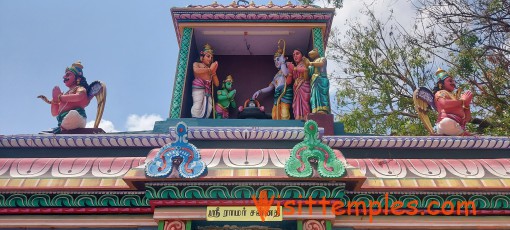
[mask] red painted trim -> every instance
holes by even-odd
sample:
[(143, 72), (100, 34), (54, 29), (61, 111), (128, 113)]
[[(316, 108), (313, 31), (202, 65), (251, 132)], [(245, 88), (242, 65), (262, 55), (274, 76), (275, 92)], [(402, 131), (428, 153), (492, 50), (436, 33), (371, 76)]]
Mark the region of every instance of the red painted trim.
[[(255, 205), (252, 199), (248, 200), (150, 200), (149, 202), (153, 211), (157, 207), (171, 207), (194, 206), (251, 206)], [(510, 210), (480, 210), (476, 209), (476, 216), (510, 216)], [(287, 201), (303, 201), (303, 207), (306, 208), (304, 203), (305, 199), (291, 199), (289, 200), (279, 200), (282, 205)], [(428, 216), (426, 209), (418, 209), (418, 214), (413, 216), (421, 216), (422, 211), (426, 215), (424, 216)], [(460, 212), (460, 216), (464, 216), (466, 212), (462, 209)], [(468, 216), (474, 216), (471, 210), (468, 212)], [(409, 211), (409, 209), (399, 209), (399, 211)], [(328, 199), (325, 201), (338, 201), (333, 199)], [(456, 209), (453, 215), (449, 216), (457, 216)], [(341, 210), (347, 211), (345, 208), (339, 209)], [(312, 205), (316, 207), (321, 205)], [(391, 213), (387, 215), (391, 215)]]
[(152, 209), (148, 207), (138, 208), (112, 208), (90, 207), (88, 208), (0, 208), (0, 215), (31, 214), (152, 214)]
[(156, 208), (157, 207), (164, 207), (171, 206), (169, 207), (180, 206), (237, 206), (254, 205), (254, 204), (253, 200), (249, 199), (251, 200), (150, 200), (149, 203), (152, 209)]
[[(215, 200), (151, 200), (150, 203), (152, 208), (92, 208), (94, 207), (86, 208), (0, 208), (0, 215), (34, 214), (152, 214), (155, 207), (202, 206), (237, 206), (254, 205), (253, 200), (221, 200), (223, 201)], [(476, 216), (510, 216), (510, 210), (476, 210)], [(427, 211), (423, 209), (418, 209), (419, 213)], [(465, 215), (464, 210), (460, 211), (461, 216)], [(473, 216), (470, 210), (467, 216)], [(288, 200), (280, 200), (283, 203)], [(456, 211), (455, 213), (451, 216), (456, 216)], [(406, 209), (398, 209), (403, 211)], [(422, 216), (418, 214), (417, 216)]]

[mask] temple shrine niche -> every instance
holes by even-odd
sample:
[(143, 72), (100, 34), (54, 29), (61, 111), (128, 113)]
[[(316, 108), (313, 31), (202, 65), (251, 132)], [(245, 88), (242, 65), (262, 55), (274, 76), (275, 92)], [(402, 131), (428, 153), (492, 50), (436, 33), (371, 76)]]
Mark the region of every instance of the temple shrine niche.
[[(246, 5), (234, 5), (223, 6), (214, 4), (209, 6), (197, 6), (185, 8), (172, 8), (172, 15), (180, 48), (177, 75), (171, 107), (170, 118), (178, 118), (205, 117), (192, 114), (192, 106), (197, 107), (192, 91), (199, 87), (195, 80), (197, 73), (193, 68), (202, 59), (204, 52), (213, 55), (213, 62), (207, 73), (211, 75), (210, 81), (214, 82), (212, 75), (221, 82), (231, 75), (236, 79), (236, 101), (237, 105), (243, 105), (245, 101), (251, 99), (255, 92), (268, 86), (278, 70), (275, 66), (275, 53), (285, 54), (284, 62), (293, 62), (293, 50), (300, 50), (305, 58), (309, 51), (315, 48), (319, 55), (323, 57), (335, 9), (317, 8), (310, 6), (297, 6), (290, 4), (283, 6), (270, 5), (264, 6)], [(257, 97), (257, 99), (270, 115), (273, 106), (272, 92)], [(230, 118), (238, 118), (239, 110), (230, 110)], [(280, 46), (280, 41), (284, 41), (285, 45)], [(212, 84), (213, 89), (218, 85)], [(213, 100), (218, 99), (215, 94)], [(210, 119), (213, 115), (206, 115)]]
[[(345, 133), (342, 124), (332, 122), (325, 93), (329, 87), (324, 53), (335, 10), (303, 5), (247, 4), (239, 5), (235, 2), (231, 4), (192, 5), (170, 9), (179, 43), (178, 62), (168, 120), (156, 123), (152, 131), (113, 133), (74, 133), (15, 135), (0, 135), (0, 228), (23, 229), (53, 229), (57, 228), (90, 229), (192, 230), (196, 229), (293, 230), (416, 229), (508, 229), (510, 225), (510, 161), (510, 137), (438, 136), (375, 136)], [(304, 76), (303, 66), (308, 66), (310, 80), (310, 112), (305, 120), (291, 118), (282, 108), (294, 106), (289, 100), (277, 100), (278, 109), (274, 110), (275, 98), (272, 93), (282, 89), (281, 84), (268, 85), (274, 81), (283, 81), (295, 71)], [(416, 109), (421, 113), (439, 103), (450, 103), (467, 113), (472, 98), (469, 94), (453, 96), (454, 82), (442, 71), (438, 71), (439, 82), (446, 92), (437, 91), (438, 100), (431, 92), (416, 91)], [(97, 97), (98, 106), (104, 107), (106, 87), (98, 81), (90, 92)], [(231, 112), (228, 118), (212, 119), (216, 102)], [(60, 90), (56, 90), (49, 104), (56, 105), (59, 101)], [(280, 66), (286, 60), (300, 60), (296, 64)], [(284, 92), (276, 99), (286, 99)], [(108, 105), (112, 109), (122, 105)]]

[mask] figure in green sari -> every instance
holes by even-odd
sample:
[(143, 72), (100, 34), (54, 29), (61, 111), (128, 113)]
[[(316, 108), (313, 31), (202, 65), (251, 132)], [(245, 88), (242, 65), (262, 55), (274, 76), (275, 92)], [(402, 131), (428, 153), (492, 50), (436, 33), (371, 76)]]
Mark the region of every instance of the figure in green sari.
[(320, 57), (317, 49), (316, 48), (309, 52), (310, 61), (311, 60), (309, 68), (309, 75), (313, 77), (311, 77), (311, 96), (310, 100), (311, 108), (311, 112), (314, 113), (330, 114), (331, 113), (329, 93), (329, 80), (327, 77), (327, 61), (325, 57)]

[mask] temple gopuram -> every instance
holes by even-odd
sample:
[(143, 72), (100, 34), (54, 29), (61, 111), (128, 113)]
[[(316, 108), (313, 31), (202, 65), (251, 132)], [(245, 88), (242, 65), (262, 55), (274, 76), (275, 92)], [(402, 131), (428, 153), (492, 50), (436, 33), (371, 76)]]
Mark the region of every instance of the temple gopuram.
[[(24, 135), (0, 135), (0, 228), (23, 229), (87, 228), (100, 229), (156, 229), (161, 230), (222, 229), (314, 230), (349, 229), (510, 229), (510, 141), (509, 137), (467, 136), (373, 136), (345, 133), (343, 124), (334, 121), (330, 108), (325, 53), (335, 10), (306, 5), (234, 4), (193, 5), (170, 9), (179, 46), (178, 59), (172, 101), (160, 106), (170, 106), (168, 119), (156, 123), (152, 131), (132, 133), (105, 133), (83, 129), (78, 132), (62, 129), (59, 133)], [(56, 106), (73, 93), (80, 94), (79, 83), (65, 93), (58, 92), (46, 103)], [(106, 86), (98, 83), (87, 102), (95, 95), (104, 95), (97, 101), (104, 109)], [(76, 63), (66, 70), (72, 80), (82, 74), (82, 63)]]

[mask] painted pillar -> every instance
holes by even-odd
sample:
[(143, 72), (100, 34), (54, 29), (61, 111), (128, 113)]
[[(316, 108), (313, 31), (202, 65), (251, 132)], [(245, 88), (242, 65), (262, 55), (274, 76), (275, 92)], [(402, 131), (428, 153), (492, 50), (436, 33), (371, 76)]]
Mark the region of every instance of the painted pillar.
[(172, 100), (170, 108), (169, 117), (172, 118), (180, 118), (182, 107), (183, 96), (185, 83), (185, 78), (187, 74), (189, 60), (190, 50), (192, 39), (193, 29), (188, 27), (183, 29), (182, 35), (177, 66), (177, 70), (175, 79), (174, 84)]
[(323, 33), (321, 28), (317, 27), (316, 27), (312, 29), (313, 39), (313, 48), (317, 48), (320, 56), (323, 57), (325, 57), (325, 46), (323, 38)]

